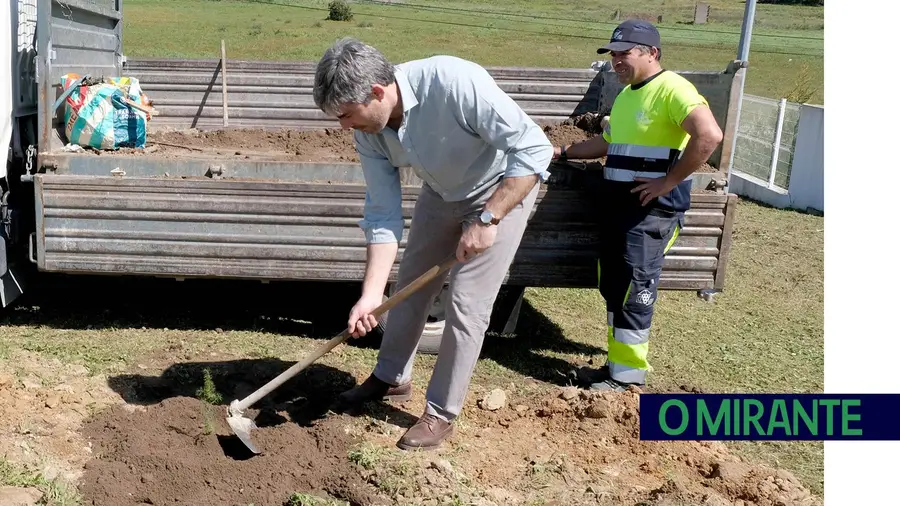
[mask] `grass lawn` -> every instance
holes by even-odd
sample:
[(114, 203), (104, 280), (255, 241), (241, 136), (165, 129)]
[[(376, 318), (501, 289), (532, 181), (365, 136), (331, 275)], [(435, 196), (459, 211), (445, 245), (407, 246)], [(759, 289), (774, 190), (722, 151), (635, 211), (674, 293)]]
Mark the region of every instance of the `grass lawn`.
[[(128, 57), (219, 58), (221, 39), (225, 39), (229, 59), (317, 60), (330, 43), (344, 35), (355, 36), (380, 48), (395, 62), (443, 53), (456, 55), (490, 66), (589, 67), (591, 62), (602, 58), (595, 49), (607, 41), (616, 23), (614, 16), (618, 10), (622, 19), (635, 14), (655, 20), (662, 14), (663, 63), (674, 70), (722, 70), (736, 57), (744, 4), (711, 0), (711, 20), (705, 25), (693, 25), (693, 2), (688, 0), (649, 0), (586, 6), (581, 2), (554, 0), (509, 0), (488, 6), (478, 2), (421, 0), (385, 4), (368, 0), (352, 3), (353, 19), (349, 21), (327, 21), (328, 12), (326, 0), (181, 0), (177, 2), (157, 0), (130, 0), (125, 3), (124, 47)], [(759, 5), (753, 34), (746, 92), (763, 96), (823, 103), (824, 63), (824, 20), (822, 8), (791, 6)]]

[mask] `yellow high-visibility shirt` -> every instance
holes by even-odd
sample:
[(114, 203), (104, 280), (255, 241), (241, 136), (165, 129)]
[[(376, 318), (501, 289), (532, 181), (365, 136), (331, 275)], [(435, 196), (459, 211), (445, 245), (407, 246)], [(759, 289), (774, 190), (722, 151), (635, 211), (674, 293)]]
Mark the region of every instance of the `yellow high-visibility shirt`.
[[(707, 101), (687, 79), (674, 72), (664, 70), (648, 80), (634, 86), (626, 86), (615, 99), (609, 118), (609, 124), (602, 134), (605, 140), (610, 144), (603, 176), (610, 181), (625, 183), (629, 191), (635, 184), (634, 177), (650, 178), (663, 177), (679, 158), (691, 136), (680, 126), (684, 119), (699, 105), (708, 105)], [(658, 198), (657, 207), (678, 211), (685, 211), (690, 205), (691, 178), (687, 178), (668, 194)]]

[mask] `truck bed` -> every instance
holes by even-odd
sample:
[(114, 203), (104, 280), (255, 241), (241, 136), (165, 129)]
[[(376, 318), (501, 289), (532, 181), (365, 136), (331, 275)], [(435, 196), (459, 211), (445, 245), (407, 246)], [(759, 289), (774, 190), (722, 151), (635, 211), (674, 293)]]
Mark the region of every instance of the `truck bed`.
[[(358, 163), (359, 159), (354, 144), (352, 131), (330, 128), (311, 130), (301, 130), (282, 128), (225, 128), (208, 130), (190, 129), (179, 129), (163, 126), (149, 131), (144, 149), (125, 148), (115, 151), (89, 150), (92, 154), (109, 157), (149, 157), (153, 159), (178, 159), (248, 161), (296, 162), (315, 163), (319, 162)], [(578, 119), (542, 125), (546, 135), (554, 145), (570, 144), (588, 139), (595, 134), (576, 126)], [(712, 173), (718, 170), (705, 163), (697, 172)], [(603, 162), (599, 159), (586, 162)]]
[[(38, 224), (35, 261), (43, 271), (109, 273), (185, 277), (221, 277), (272, 280), (284, 279), (359, 280), (364, 274), (365, 243), (358, 226), (365, 200), (365, 180), (355, 152), (351, 132), (333, 129), (307, 130), (243, 128), (202, 131), (161, 129), (151, 132), (145, 149), (43, 153), (40, 161), (47, 172), (35, 175)], [(520, 248), (505, 281), (512, 285), (591, 288), (596, 282), (595, 252), (603, 240), (598, 225), (603, 219), (592, 188), (602, 174), (596, 170), (583, 171), (574, 164), (553, 164), (551, 180), (543, 186)], [(734, 198), (707, 188), (715, 173), (694, 175), (695, 196), (679, 241), (666, 257), (661, 287), (671, 289), (721, 289), (728, 250)], [(401, 169), (405, 229), (409, 226), (420, 182), (410, 167)], [(554, 143), (578, 141), (592, 135), (569, 124), (547, 126), (545, 131)], [(399, 255), (405, 251), (405, 232)]]
[[(43, 173), (34, 177), (38, 209), (35, 261), (43, 271), (149, 275), (177, 277), (220, 277), (270, 280), (287, 279), (354, 281), (362, 280), (365, 264), (365, 241), (358, 227), (365, 200), (365, 185), (339, 177), (332, 165), (328, 184), (310, 181), (316, 168), (309, 165), (294, 166), (292, 172), (304, 173), (304, 180), (290, 181), (259, 178), (214, 179), (198, 177), (89, 176)], [(590, 288), (596, 285), (596, 252), (604, 239), (598, 225), (604, 219), (591, 192), (583, 189), (591, 185), (549, 185), (544, 185), (506, 282), (511, 285)], [(685, 228), (666, 258), (660, 287), (667, 289), (721, 288), (733, 220), (734, 195), (697, 194), (685, 218)], [(403, 186), (404, 237), (399, 249), (401, 258), (418, 191), (413, 185)], [(580, 171), (572, 175), (575, 180), (589, 175)], [(93, 157), (98, 161), (115, 160), (119, 157)], [(261, 162), (270, 167), (279, 162)]]

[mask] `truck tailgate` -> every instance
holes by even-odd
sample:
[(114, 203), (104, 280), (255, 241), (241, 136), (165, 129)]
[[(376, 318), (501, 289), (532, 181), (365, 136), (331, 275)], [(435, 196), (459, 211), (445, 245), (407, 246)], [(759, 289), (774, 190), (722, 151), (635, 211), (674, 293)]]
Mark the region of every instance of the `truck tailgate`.
[[(362, 217), (365, 189), (361, 182), (314, 182), (194, 177), (129, 177), (46, 173), (35, 175), (37, 229), (35, 261), (43, 271), (131, 274), (184, 277), (361, 281), (364, 273), (365, 244), (357, 223)], [(589, 288), (596, 285), (595, 253), (602, 238), (597, 232), (598, 213), (594, 213), (591, 195), (575, 189), (545, 185), (506, 282), (515, 285)], [(684, 231), (666, 259), (660, 287), (674, 289), (721, 288), (730, 238), (735, 195), (695, 194)], [(408, 228), (418, 190), (415, 185), (405, 185), (403, 209)]]

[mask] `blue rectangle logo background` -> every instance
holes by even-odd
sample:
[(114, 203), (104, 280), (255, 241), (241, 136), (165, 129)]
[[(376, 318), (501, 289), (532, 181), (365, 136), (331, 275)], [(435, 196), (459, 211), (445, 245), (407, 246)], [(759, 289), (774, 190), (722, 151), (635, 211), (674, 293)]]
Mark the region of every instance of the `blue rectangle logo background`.
[(900, 394), (641, 394), (639, 398), (640, 406), (640, 440), (900, 440)]

